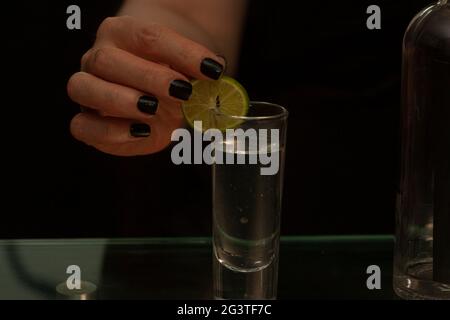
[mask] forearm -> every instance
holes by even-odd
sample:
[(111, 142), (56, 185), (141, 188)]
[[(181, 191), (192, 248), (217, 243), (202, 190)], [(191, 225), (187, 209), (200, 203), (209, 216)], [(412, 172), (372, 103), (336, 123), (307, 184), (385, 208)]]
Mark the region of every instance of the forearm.
[(228, 73), (233, 74), (236, 69), (240, 45), (240, 38), (243, 21), (245, 14), (246, 4), (246, 0), (127, 0), (119, 12), (118, 15), (129, 15), (146, 21), (150, 21), (162, 24), (175, 30), (181, 34), (207, 47), (214, 52), (226, 56), (228, 63)]

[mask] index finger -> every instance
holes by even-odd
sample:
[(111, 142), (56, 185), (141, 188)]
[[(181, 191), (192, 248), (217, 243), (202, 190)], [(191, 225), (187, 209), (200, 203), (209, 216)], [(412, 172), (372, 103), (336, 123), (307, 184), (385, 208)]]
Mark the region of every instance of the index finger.
[(203, 46), (181, 35), (170, 29), (158, 24), (152, 23), (144, 23), (132, 17), (122, 16), (124, 17), (107, 18), (102, 24), (99, 29), (98, 34), (99, 39), (110, 41), (119, 48), (125, 50), (145, 59), (169, 65), (173, 69), (188, 76), (198, 79), (211, 79), (215, 80), (219, 79), (225, 70), (225, 59)]

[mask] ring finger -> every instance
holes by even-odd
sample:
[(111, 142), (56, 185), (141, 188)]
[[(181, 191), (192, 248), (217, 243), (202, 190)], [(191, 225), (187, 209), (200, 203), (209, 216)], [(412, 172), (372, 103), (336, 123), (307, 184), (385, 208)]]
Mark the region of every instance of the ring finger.
[(153, 117), (157, 114), (163, 116), (174, 115), (181, 114), (180, 103), (169, 101), (161, 103), (156, 97), (146, 94), (138, 90), (113, 83), (105, 81), (90, 74), (83, 72), (75, 73), (70, 79), (67, 88), (68, 94), (72, 100), (81, 105), (98, 111), (101, 115), (140, 120), (146, 120)]

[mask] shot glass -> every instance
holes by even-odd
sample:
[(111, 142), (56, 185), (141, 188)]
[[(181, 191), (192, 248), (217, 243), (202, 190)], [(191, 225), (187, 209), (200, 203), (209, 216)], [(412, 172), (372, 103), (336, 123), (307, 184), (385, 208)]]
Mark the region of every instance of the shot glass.
[(279, 105), (261, 102), (251, 102), (247, 116), (239, 117), (216, 114), (215, 118), (219, 125), (226, 124), (227, 130), (222, 130), (222, 139), (216, 147), (216, 159), (213, 169), (213, 278), (215, 299), (276, 299), (277, 289), (280, 231), (280, 219), (282, 203), (284, 165), (286, 146), (286, 138), (288, 111)]

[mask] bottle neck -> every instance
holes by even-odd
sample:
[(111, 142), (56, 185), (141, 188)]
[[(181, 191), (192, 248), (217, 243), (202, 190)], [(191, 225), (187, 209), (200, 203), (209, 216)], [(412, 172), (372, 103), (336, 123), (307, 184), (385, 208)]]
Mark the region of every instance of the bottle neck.
[(448, 0), (439, 0), (439, 5), (443, 5), (447, 4)]

